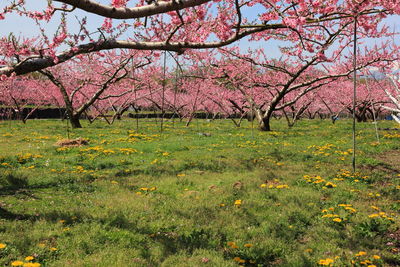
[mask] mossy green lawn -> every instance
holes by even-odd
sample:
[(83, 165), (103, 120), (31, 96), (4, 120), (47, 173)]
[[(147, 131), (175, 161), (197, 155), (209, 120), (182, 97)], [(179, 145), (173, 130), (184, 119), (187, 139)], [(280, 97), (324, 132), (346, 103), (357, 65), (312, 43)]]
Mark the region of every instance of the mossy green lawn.
[[(398, 266), (400, 262), (399, 210), (400, 206), (400, 135), (395, 131), (380, 131), (381, 141), (377, 143), (373, 125), (369, 123), (358, 124), (357, 156), (358, 173), (351, 173), (351, 121), (341, 120), (335, 124), (322, 120), (302, 120), (293, 129), (288, 129), (282, 120), (273, 122), (274, 132), (258, 132), (247, 122), (239, 129), (227, 120), (197, 120), (188, 128), (182, 123), (165, 122), (162, 134), (159, 124), (154, 121), (140, 120), (138, 130), (134, 120), (125, 119), (110, 126), (100, 121), (69, 132), (71, 138), (81, 137), (89, 140), (89, 146), (66, 148), (53, 145), (59, 140), (67, 137), (66, 122), (47, 120), (28, 121), (26, 125), (16, 121), (0, 122), (0, 246), (0, 266), (9, 266), (16, 260), (25, 261), (26, 256), (34, 256), (33, 261), (45, 266), (218, 266), (316, 266), (321, 265), (348, 266)], [(379, 122), (381, 128), (397, 127), (393, 122)]]

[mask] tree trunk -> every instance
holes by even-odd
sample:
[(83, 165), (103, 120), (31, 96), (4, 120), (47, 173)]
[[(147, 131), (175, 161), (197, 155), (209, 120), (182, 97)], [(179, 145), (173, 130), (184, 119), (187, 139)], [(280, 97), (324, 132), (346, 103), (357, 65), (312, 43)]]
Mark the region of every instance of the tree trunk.
[(260, 123), (259, 121), (259, 129), (262, 131), (271, 131), (270, 120), (271, 117), (270, 116), (268, 117), (264, 117)]
[(263, 114), (263, 112), (262, 110), (258, 108), (254, 108), (254, 113), (253, 113), (259, 125), (259, 130), (262, 131), (271, 131), (270, 122), (271, 117), (273, 113), (273, 112), (268, 111)]
[(75, 115), (70, 116), (70, 121), (72, 129), (73, 128), (82, 128), (82, 124), (81, 126), (79, 115), (73, 114)]

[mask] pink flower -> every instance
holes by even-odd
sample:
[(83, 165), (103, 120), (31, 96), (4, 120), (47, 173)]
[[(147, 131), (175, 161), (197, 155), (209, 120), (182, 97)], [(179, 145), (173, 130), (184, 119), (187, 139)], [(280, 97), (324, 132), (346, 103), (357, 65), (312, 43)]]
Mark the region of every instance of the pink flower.
[(124, 7), (126, 4), (126, 0), (112, 0), (112, 4), (111, 2), (112, 6), (119, 8), (117, 7)]
[(107, 17), (104, 21), (103, 25), (101, 27), (102, 29), (108, 31), (106, 32), (111, 32), (112, 24), (112, 19), (108, 18)]
[(297, 20), (293, 18), (284, 18), (283, 20), (284, 24), (288, 26), (288, 27), (295, 28), (296, 28), (297, 24)]

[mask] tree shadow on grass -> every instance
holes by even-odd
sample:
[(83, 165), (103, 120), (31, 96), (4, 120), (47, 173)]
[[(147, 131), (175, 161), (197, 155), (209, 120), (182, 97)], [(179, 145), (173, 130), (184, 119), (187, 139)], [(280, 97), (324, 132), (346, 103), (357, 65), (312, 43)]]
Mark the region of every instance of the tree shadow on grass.
[(9, 211), (1, 207), (0, 208), (0, 219), (15, 220), (22, 220), (26, 219), (26, 215), (21, 214), (17, 214)]

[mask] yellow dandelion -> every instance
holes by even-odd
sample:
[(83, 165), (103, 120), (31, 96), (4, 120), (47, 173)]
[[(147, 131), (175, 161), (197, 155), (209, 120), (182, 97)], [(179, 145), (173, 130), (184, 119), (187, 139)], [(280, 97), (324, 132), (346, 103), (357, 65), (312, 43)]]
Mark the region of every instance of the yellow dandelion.
[(7, 247), (8, 246), (4, 243), (0, 243), (0, 249), (3, 249)]
[(34, 262), (36, 263), (30, 262), (26, 263), (25, 264), (24, 262), (23, 267), (40, 267), (41, 265), (42, 264), (38, 263)]
[(364, 265), (371, 264), (372, 262), (368, 260), (364, 260), (364, 261), (359, 262)]
[(238, 247), (236, 243), (231, 241), (226, 243), (228, 244), (227, 245), (234, 249), (237, 249)]
[(342, 222), (342, 219), (338, 218), (334, 218), (333, 221), (336, 222)]
[(31, 261), (35, 258), (32, 256), (27, 256), (26, 258), (25, 256), (25, 261)]
[(381, 259), (382, 258), (378, 255), (373, 255), (373, 258), (379, 260), (377, 259)]
[(286, 184), (281, 184), (283, 185), (277, 185), (276, 188), (279, 189), (287, 188), (290, 187)]
[(242, 200), (235, 200), (234, 205), (236, 206), (240, 206), (242, 204)]
[(359, 251), (356, 255), (357, 257), (362, 256), (368, 255), (367, 254), (367, 252), (363, 251)]
[(54, 247), (51, 247), (50, 250), (53, 251), (57, 251), (58, 249)]
[(322, 259), (319, 261), (319, 265), (329, 266), (330, 265), (334, 262), (334, 260), (330, 258), (326, 258), (328, 259)]
[(23, 266), (24, 263), (21, 261), (20, 261), (16, 260), (18, 261), (13, 261), (11, 264), (11, 266)]
[(332, 183), (333, 182), (328, 182), (324, 185), (328, 188), (332, 188), (337, 187), (337, 185)]
[(244, 243), (244, 247), (248, 248), (253, 247), (253, 245), (249, 243), (245, 244)]
[(355, 211), (356, 213), (356, 209), (355, 209), (351, 207), (345, 207), (345, 210), (349, 210), (349, 211), (354, 213)]
[(233, 260), (237, 262), (241, 261), (241, 258), (239, 257), (234, 257)]
[(267, 186), (267, 184), (264, 184), (264, 183), (259, 186), (262, 188), (268, 187)]
[(236, 243), (232, 241), (229, 241), (228, 243), (227, 241), (227, 245), (232, 247), (232, 246), (236, 245)]

